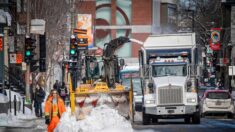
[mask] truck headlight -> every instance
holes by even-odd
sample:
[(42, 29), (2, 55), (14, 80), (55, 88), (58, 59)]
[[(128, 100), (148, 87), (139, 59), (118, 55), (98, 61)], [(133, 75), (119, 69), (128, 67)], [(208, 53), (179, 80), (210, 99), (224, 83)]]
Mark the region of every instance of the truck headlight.
[(145, 103), (148, 104), (154, 104), (156, 102), (153, 100), (146, 100)]
[(190, 98), (186, 100), (188, 101), (186, 102), (191, 103), (196, 103), (196, 99), (194, 98)]

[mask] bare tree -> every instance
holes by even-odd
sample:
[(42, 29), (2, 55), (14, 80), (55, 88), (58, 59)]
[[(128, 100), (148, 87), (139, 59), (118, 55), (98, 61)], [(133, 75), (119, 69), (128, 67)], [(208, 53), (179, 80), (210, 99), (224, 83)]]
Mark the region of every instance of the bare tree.
[(44, 87), (50, 87), (52, 82), (51, 76), (53, 76), (52, 71), (53, 73), (55, 65), (60, 65), (61, 60), (62, 61), (64, 49), (66, 50), (66, 43), (67, 45), (69, 41), (70, 29), (70, 1), (72, 0), (32, 0), (30, 1), (31, 9), (31, 18), (38, 19), (44, 19), (46, 22), (46, 46), (47, 52), (46, 50), (47, 56), (46, 60), (47, 62), (47, 70), (46, 74), (39, 74), (45, 76), (42, 78), (46, 79), (43, 82), (48, 81), (49, 83), (50, 84)]
[[(222, 13), (221, 4), (221, 0), (179, 0), (179, 13), (180, 17), (179, 22), (180, 25), (185, 25), (185, 27), (182, 27), (188, 29), (186, 31), (194, 29), (194, 33), (195, 31), (197, 35), (197, 43), (200, 44), (204, 45), (208, 42), (207, 40), (209, 37), (209, 32), (211, 27), (222, 27), (223, 18)], [(179, 30), (185, 30), (180, 27), (179, 26)]]

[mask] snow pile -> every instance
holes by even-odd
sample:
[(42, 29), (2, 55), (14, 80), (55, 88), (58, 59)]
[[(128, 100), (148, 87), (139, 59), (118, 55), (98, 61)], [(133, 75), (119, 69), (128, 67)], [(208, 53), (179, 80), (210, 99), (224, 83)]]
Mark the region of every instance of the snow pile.
[(8, 101), (8, 97), (6, 95), (2, 94), (0, 94), (0, 103), (7, 103)]
[[(13, 103), (15, 94), (16, 96), (16, 101), (22, 101), (23, 98), (22, 97), (19, 93), (12, 91), (11, 92), (11, 100)], [(6, 89), (6, 93), (9, 100), (10, 98), (9, 91), (10, 90)]]
[(70, 116), (70, 114), (69, 110), (63, 114), (59, 124), (58, 124), (56, 130), (55, 128), (55, 132), (62, 132), (66, 131), (73, 132), (98, 132), (96, 131), (103, 132), (110, 132), (108, 131), (117, 132), (123, 132), (123, 131), (127, 132), (131, 132), (133, 131), (131, 125), (129, 121), (128, 121), (123, 117), (119, 115), (117, 110), (111, 108), (106, 105), (102, 105), (97, 107), (92, 110), (89, 116), (88, 116), (83, 120), (76, 121), (76, 120), (75, 116)]
[[(22, 111), (18, 112), (18, 110), (16, 116), (14, 114), (14, 109), (11, 110), (11, 113), (9, 109), (8, 114), (4, 113), (0, 114), (0, 126), (18, 127), (29, 127), (33, 125), (32, 121), (31, 123), (28, 123), (27, 121), (27, 120), (31, 120), (36, 119), (36, 118), (35, 114), (32, 113), (30, 109), (26, 108), (25, 109), (25, 114), (22, 113)], [(27, 122), (27, 124), (25, 124), (26, 122)]]

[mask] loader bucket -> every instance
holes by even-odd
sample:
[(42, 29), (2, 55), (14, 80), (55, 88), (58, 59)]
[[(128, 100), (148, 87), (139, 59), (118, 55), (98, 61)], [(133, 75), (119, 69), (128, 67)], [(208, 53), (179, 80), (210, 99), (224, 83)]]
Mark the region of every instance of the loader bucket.
[(90, 114), (90, 113), (93, 108), (104, 104), (115, 109), (119, 112), (119, 114), (127, 118), (129, 115), (129, 90), (125, 90), (123, 86), (118, 84), (116, 84), (116, 88), (114, 89), (109, 89), (106, 83), (104, 82), (99, 82), (94, 86), (91, 84), (81, 84), (77, 89), (75, 95), (75, 104), (76, 108), (75, 113), (78, 120), (84, 119), (86, 116)]

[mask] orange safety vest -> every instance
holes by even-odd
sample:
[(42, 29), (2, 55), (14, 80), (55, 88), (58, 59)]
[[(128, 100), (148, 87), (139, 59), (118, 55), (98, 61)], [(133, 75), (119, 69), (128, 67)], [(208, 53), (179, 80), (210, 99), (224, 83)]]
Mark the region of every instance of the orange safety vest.
[(48, 132), (53, 132), (54, 128), (56, 128), (56, 127), (59, 122), (61, 115), (62, 117), (63, 112), (65, 112), (66, 111), (65, 106), (63, 101), (59, 96), (57, 99), (57, 104), (53, 104), (52, 101), (53, 97), (52, 96), (48, 98), (45, 105), (45, 116), (49, 116), (50, 118), (50, 124), (48, 126)]

